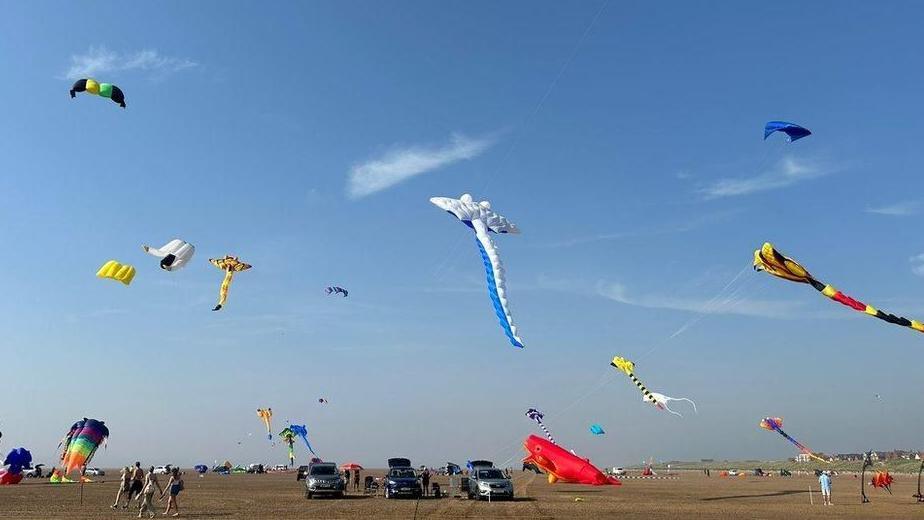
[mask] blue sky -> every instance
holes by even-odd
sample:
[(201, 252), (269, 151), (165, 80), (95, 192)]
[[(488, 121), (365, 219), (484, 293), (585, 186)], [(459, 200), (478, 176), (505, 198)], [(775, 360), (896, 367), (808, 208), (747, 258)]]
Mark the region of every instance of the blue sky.
[[(538, 406), (560, 442), (606, 466), (642, 460), (793, 456), (791, 446), (756, 426), (765, 415), (784, 416), (787, 431), (815, 450), (830, 452), (892, 447), (921, 448), (920, 336), (827, 302), (810, 289), (749, 271), (751, 252), (767, 239), (845, 292), (897, 314), (923, 317), (924, 262), (917, 227), (924, 201), (915, 191), (922, 161), (920, 6), (914, 3), (800, 2), (692, 4), (533, 2), (297, 2), (270, 9), (251, 3), (173, 2), (112, 9), (110, 3), (6, 4), (0, 17), (3, 116), (0, 120), (0, 280), (5, 398), (0, 399), (0, 428), (6, 448), (24, 445), (46, 463), (69, 423), (84, 416), (106, 419), (113, 436), (96, 464), (284, 461), (285, 451), (263, 439), (255, 408), (272, 406), (277, 432), (287, 418), (308, 424), (316, 450), (326, 458), (380, 467), (389, 455), (433, 465), (473, 458), (518, 460), (520, 439), (536, 430), (523, 413)], [(506, 265), (512, 310), (528, 348), (511, 349), (498, 326), (485, 291), (481, 262), (469, 230), (427, 202), (429, 197), (465, 194), (486, 199), (524, 233), (496, 238)], [(614, 353), (636, 359), (640, 378), (657, 392), (696, 399), (700, 413), (679, 419), (644, 405), (634, 385), (607, 366)], [(177, 236), (196, 244), (198, 254), (186, 269), (167, 274), (139, 246), (160, 245)], [(221, 275), (206, 258), (236, 254), (255, 268), (236, 277), (225, 310), (212, 314)], [(85, 74), (120, 85), (127, 97), (126, 111), (101, 98), (66, 95), (73, 77)], [(815, 133), (798, 143), (762, 138), (763, 123), (773, 119), (795, 120)], [(133, 264), (139, 271), (130, 288), (93, 276), (109, 258)], [(349, 299), (327, 298), (321, 290), (332, 283), (350, 289)], [(602, 423), (606, 437), (590, 437), (589, 424)]]

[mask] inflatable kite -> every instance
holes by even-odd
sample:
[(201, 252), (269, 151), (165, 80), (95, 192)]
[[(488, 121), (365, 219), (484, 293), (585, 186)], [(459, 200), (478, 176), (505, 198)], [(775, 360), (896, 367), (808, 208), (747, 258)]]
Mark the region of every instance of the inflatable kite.
[(97, 277), (112, 279), (120, 282), (127, 286), (131, 283), (135, 275), (136, 271), (133, 266), (126, 264), (121, 264), (114, 260), (110, 260), (101, 267), (96, 274)]
[(549, 484), (559, 482), (592, 485), (621, 485), (620, 481), (614, 477), (608, 476), (597, 468), (587, 459), (582, 458), (564, 449), (553, 443), (534, 435), (530, 435), (524, 442), (524, 448), (528, 454), (523, 460), (524, 464), (531, 464), (537, 466), (547, 473)]
[(526, 416), (530, 419), (535, 421), (551, 443), (556, 444), (554, 439), (549, 431), (545, 426), (542, 421), (544, 414), (538, 410), (533, 408), (527, 409)]
[(225, 271), (225, 275), (220, 287), (219, 300), (213, 311), (217, 311), (221, 309), (226, 301), (228, 293), (233, 277), (235, 273), (245, 271), (253, 266), (242, 262), (236, 257), (228, 255), (223, 258), (215, 259), (209, 259), (210, 263), (221, 270)]
[(786, 134), (790, 142), (793, 142), (802, 138), (809, 136), (812, 132), (801, 126), (793, 123), (782, 121), (771, 121), (765, 124), (764, 137), (765, 141), (772, 133), (779, 132)]
[(13, 449), (9, 452), (3, 462), (3, 467), (0, 471), (0, 485), (14, 485), (19, 483), (23, 479), (22, 470), (30, 466), (32, 461), (32, 456), (30, 452), (23, 447)]
[(348, 291), (341, 287), (334, 286), (326, 287), (325, 291), (327, 295), (336, 294), (342, 295), (344, 298), (348, 296)]
[(86, 465), (90, 463), (99, 446), (105, 442), (109, 435), (109, 431), (103, 421), (85, 418), (74, 424), (59, 445), (63, 447), (61, 458), (63, 474), (59, 474), (56, 468), (53, 472), (52, 478), (58, 477), (59, 481), (68, 482), (67, 476), (75, 471), (83, 471)]
[(769, 243), (764, 243), (761, 249), (756, 250), (754, 254), (754, 270), (763, 271), (779, 278), (810, 285), (825, 296), (853, 309), (875, 317), (887, 322), (905, 327), (909, 327), (920, 332), (924, 332), (924, 323), (887, 313), (850, 297), (831, 286), (817, 280), (798, 262), (781, 254)]
[(507, 296), (505, 271), (496, 246), (489, 233), (504, 234), (519, 234), (519, 229), (505, 218), (492, 210), (489, 201), (474, 202), (471, 195), (465, 194), (458, 199), (435, 197), (430, 199), (431, 203), (453, 215), (474, 231), (486, 272), (488, 291), (501, 327), (513, 346), (523, 348), (524, 344), (519, 336), (510, 311)]
[(589, 429), (592, 434), (595, 435), (601, 435), (605, 434), (605, 432), (603, 428), (598, 424), (592, 424)]
[(328, 400), (325, 398), (319, 398), (318, 401), (319, 404), (328, 404)]
[(807, 455), (813, 459), (825, 463), (829, 462), (813, 454), (811, 450), (797, 441), (782, 430), (783, 421), (782, 418), (774, 417), (767, 417), (760, 421), (760, 427), (769, 431), (775, 431), (792, 443), (799, 449), (801, 453)]
[(642, 393), (643, 402), (644, 401), (654, 405), (661, 410), (665, 410), (672, 414), (682, 417), (681, 414), (670, 409), (667, 404), (670, 401), (686, 401), (692, 404), (696, 412), (696, 407), (694, 402), (687, 398), (674, 398), (658, 393), (649, 391), (634, 374), (635, 366), (633, 362), (625, 358), (615, 356), (610, 364), (614, 367), (626, 374)]
[(76, 80), (69, 92), (71, 98), (75, 98), (77, 92), (87, 92), (87, 93), (110, 99), (124, 109), (126, 106), (124, 94), (117, 86), (107, 83), (100, 83), (93, 79), (87, 78)]
[(308, 431), (306, 425), (300, 425), (291, 424), (289, 427), (295, 435), (299, 436), (302, 439), (310, 453), (316, 457), (318, 456), (313, 450), (308, 439)]
[(288, 449), (288, 453), (289, 461), (290, 465), (294, 465), (295, 460), (294, 445), (295, 434), (288, 426), (279, 433), (279, 435), (287, 445)]
[(890, 487), (894, 480), (894, 479), (887, 470), (885, 471), (877, 471), (874, 475), (871, 482), (871, 486), (878, 488), (882, 488), (888, 491), (891, 496), (892, 493)]
[(271, 424), (272, 414), (272, 409), (270, 408), (263, 409), (259, 407), (256, 411), (258, 416), (263, 422), (267, 432), (267, 438), (272, 442), (273, 437), (271, 432), (272, 430)]
[(187, 242), (179, 239), (174, 239), (169, 242), (160, 248), (156, 248), (146, 245), (142, 246), (144, 251), (151, 255), (161, 258), (160, 265), (161, 269), (168, 271), (178, 270), (187, 264), (192, 257), (195, 251), (195, 247)]

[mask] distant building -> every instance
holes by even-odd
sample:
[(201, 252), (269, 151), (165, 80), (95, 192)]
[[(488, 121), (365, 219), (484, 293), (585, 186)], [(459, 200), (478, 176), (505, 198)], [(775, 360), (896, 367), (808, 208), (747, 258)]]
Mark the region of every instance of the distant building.
[(863, 455), (858, 453), (847, 453), (845, 454), (837, 454), (834, 456), (835, 460), (840, 461), (863, 461)]
[(812, 459), (809, 454), (801, 453), (800, 454), (796, 456), (794, 460), (795, 462), (804, 463), (810, 462)]
[(699, 460), (703, 463), (710, 463), (714, 462), (714, 459), (701, 459)]

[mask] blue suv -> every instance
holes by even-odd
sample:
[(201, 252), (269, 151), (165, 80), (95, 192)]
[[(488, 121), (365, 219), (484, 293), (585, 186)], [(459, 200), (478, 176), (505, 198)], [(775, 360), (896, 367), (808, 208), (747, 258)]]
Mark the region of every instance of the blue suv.
[(416, 498), (420, 498), (422, 494), (422, 490), (420, 482), (416, 473), (411, 464), (410, 460), (405, 458), (390, 458), (388, 461), (389, 470), (385, 482), (384, 490), (385, 498), (396, 498), (402, 496)]

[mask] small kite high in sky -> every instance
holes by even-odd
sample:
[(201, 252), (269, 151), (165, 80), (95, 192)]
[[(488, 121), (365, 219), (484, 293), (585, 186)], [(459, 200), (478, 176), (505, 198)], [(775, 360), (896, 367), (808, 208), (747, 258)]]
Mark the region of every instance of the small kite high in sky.
[(782, 430), (783, 421), (782, 418), (776, 417), (766, 417), (760, 421), (760, 427), (769, 431), (775, 431), (792, 443), (799, 449), (801, 453), (807, 455), (813, 459), (825, 463), (829, 462), (813, 454), (811, 450), (797, 441)]
[(345, 298), (348, 296), (348, 291), (342, 287), (334, 286), (330, 286), (325, 288), (326, 295), (338, 294)]
[(132, 266), (127, 264), (122, 264), (114, 260), (109, 260), (100, 268), (96, 274), (97, 277), (102, 278), (106, 278), (118, 281), (127, 286), (131, 283), (136, 273), (136, 269)]
[(911, 328), (919, 332), (924, 332), (924, 325), (920, 322), (884, 312), (850, 297), (831, 286), (817, 280), (798, 262), (781, 254), (769, 243), (764, 243), (762, 247), (754, 252), (754, 270), (763, 271), (779, 278), (810, 285), (825, 296), (844, 305), (856, 310), (890, 323)]
[(161, 269), (168, 271), (178, 270), (188, 263), (195, 251), (195, 247), (187, 242), (179, 239), (174, 239), (169, 242), (160, 248), (155, 248), (150, 246), (144, 245), (142, 247), (144, 251), (153, 256), (161, 258), (160, 265)]
[(272, 432), (271, 421), (273, 413), (271, 408), (258, 408), (256, 412), (258, 416), (264, 424), (265, 428), (267, 432), (267, 438), (272, 442), (273, 437)]
[(790, 143), (813, 134), (810, 130), (794, 123), (782, 121), (771, 121), (765, 124), (764, 137), (765, 141), (772, 133), (779, 132), (786, 134)]
[(220, 287), (219, 300), (213, 311), (217, 311), (221, 309), (226, 301), (228, 293), (233, 277), (235, 273), (245, 271), (253, 267), (249, 264), (243, 263), (236, 257), (228, 255), (223, 258), (209, 260), (214, 266), (224, 271), (225, 275)]
[(606, 433), (605, 432), (601, 425), (597, 424), (593, 424), (589, 427), (589, 431), (594, 435), (603, 435)]
[(75, 98), (77, 92), (84, 92), (105, 98), (109, 98), (123, 108), (127, 107), (126, 106), (124, 94), (117, 86), (107, 83), (100, 83), (93, 79), (87, 78), (76, 80), (69, 92), (71, 98)]
[(693, 405), (694, 410), (696, 413), (696, 406), (694, 402), (687, 398), (677, 398), (671, 397), (658, 393), (649, 391), (641, 381), (634, 375), (635, 366), (633, 362), (623, 357), (615, 356), (610, 364), (615, 368), (625, 373), (641, 392), (643, 397), (643, 401), (655, 405), (658, 409), (667, 411), (672, 414), (682, 417), (681, 414), (670, 409), (667, 404), (670, 401), (686, 401)]
[(430, 202), (451, 214), (474, 231), (486, 272), (488, 291), (501, 327), (513, 346), (523, 348), (524, 344), (519, 336), (510, 311), (507, 296), (505, 271), (496, 246), (490, 234), (516, 234), (520, 232), (518, 228), (501, 215), (493, 211), (488, 201), (475, 202), (470, 194), (464, 194), (458, 199), (443, 197), (432, 197)]

